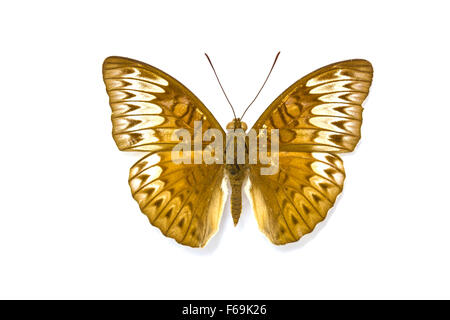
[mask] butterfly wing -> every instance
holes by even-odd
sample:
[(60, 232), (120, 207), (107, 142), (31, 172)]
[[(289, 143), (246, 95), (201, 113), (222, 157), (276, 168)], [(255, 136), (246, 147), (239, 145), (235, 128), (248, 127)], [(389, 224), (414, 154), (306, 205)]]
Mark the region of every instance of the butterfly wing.
[(297, 151), (303, 151), (348, 152), (354, 149), (360, 138), (360, 130), (362, 122), (362, 103), (367, 96), (372, 79), (373, 71), (371, 64), (365, 60), (347, 60), (324, 67), (304, 77), (293, 84), (275, 100), (256, 122), (252, 129), (279, 129), (280, 150)]
[(220, 125), (208, 109), (193, 93), (177, 80), (160, 70), (143, 62), (121, 57), (108, 57), (103, 63), (103, 77), (109, 97), (112, 111), (113, 137), (119, 149), (125, 151), (155, 151), (165, 147), (176, 145), (179, 141), (173, 139), (175, 130), (182, 128), (188, 130), (193, 136), (194, 128), (194, 121), (202, 121), (202, 128), (203, 132), (210, 128), (218, 129), (226, 136)]
[[(226, 186), (224, 182), (224, 166), (216, 164), (207, 165), (200, 164), (182, 164), (174, 165), (171, 156), (171, 149), (151, 153), (139, 161), (131, 168), (129, 182), (134, 199), (138, 202), (141, 210), (148, 218), (151, 224), (159, 228), (163, 234), (174, 239), (181, 244), (193, 247), (203, 247), (217, 231), (227, 194)], [(193, 154), (190, 153), (191, 161), (193, 163)]]
[(330, 153), (288, 152), (279, 152), (279, 172), (273, 175), (260, 175), (261, 165), (251, 165), (249, 173), (249, 195), (260, 230), (275, 244), (279, 245), (297, 241), (304, 235), (312, 231), (317, 223), (323, 220), (342, 189), (345, 176), (342, 160), (337, 156)]
[(249, 182), (249, 194), (260, 229), (274, 244), (283, 244), (296, 241), (302, 236), (312, 231), (317, 223), (323, 220), (342, 190), (345, 174), (342, 161), (335, 153), (348, 152), (353, 150), (360, 138), (360, 130), (362, 119), (362, 104), (368, 93), (372, 78), (373, 70), (371, 64), (364, 60), (349, 60), (324, 67), (298, 80), (276, 99), (256, 122), (253, 129), (279, 129), (279, 172), (274, 175), (261, 175), (261, 165), (250, 165)]
[(222, 185), (224, 177), (223, 165), (191, 164), (178, 164), (172, 161), (172, 148), (180, 142), (175, 134), (178, 129), (186, 129), (193, 137), (194, 129), (194, 121), (202, 121), (202, 131), (212, 128), (220, 130), (225, 138), (225, 133), (211, 113), (195, 95), (179, 82), (164, 72), (142, 62), (122, 57), (108, 57), (103, 64), (103, 76), (112, 111), (113, 137), (119, 149), (126, 151), (142, 151), (151, 152), (131, 168), (129, 182), (133, 196), (152, 224), (160, 229), (163, 234), (174, 239), (181, 244), (197, 247), (203, 247), (216, 231), (223, 211), (223, 202), (227, 195)]

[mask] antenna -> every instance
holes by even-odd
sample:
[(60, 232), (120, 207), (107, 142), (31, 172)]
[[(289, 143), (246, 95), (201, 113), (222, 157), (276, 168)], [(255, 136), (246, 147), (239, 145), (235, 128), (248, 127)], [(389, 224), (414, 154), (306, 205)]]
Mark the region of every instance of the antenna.
[(279, 51), (276, 56), (274, 60), (273, 64), (265, 80), (260, 89), (253, 100), (251, 102), (247, 107), (242, 115), (240, 119), (242, 120), (242, 119), (249, 108), (257, 98), (265, 85), (273, 69), (280, 54), (280, 51)]
[(220, 81), (213, 65), (208, 55), (205, 52), (205, 55), (209, 62), (212, 68), (216, 78), (228, 102), (231, 107), (234, 117), (235, 118), (236, 118), (236, 114), (232, 105), (229, 99), (226, 94), (224, 89)]

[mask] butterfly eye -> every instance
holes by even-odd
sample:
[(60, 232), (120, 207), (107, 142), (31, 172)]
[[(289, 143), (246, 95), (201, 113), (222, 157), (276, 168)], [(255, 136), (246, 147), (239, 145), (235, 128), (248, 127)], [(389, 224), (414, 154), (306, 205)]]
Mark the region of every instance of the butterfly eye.
[(233, 121), (229, 122), (226, 126), (227, 131), (228, 130), (235, 129), (235, 121)]

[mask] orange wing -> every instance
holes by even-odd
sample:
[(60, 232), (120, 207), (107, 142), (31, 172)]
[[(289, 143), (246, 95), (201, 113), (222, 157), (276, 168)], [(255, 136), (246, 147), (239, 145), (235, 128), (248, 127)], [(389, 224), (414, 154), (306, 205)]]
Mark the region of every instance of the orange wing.
[(371, 64), (364, 60), (349, 60), (324, 67), (304, 77), (293, 84), (275, 100), (257, 121), (252, 129), (279, 129), (279, 172), (271, 176), (260, 175), (260, 165), (250, 166), (249, 180), (250, 184), (248, 189), (258, 223), (262, 232), (275, 244), (283, 244), (296, 241), (313, 230), (317, 223), (324, 219), (342, 190), (345, 174), (342, 161), (335, 153), (348, 152), (354, 149), (360, 138), (360, 131), (362, 120), (362, 104), (367, 95), (371, 84), (373, 72)]
[[(158, 227), (165, 236), (175, 239), (179, 243), (193, 247), (203, 247), (216, 232), (220, 221), (227, 195), (227, 189), (224, 181), (224, 166), (216, 164), (174, 164), (171, 158), (171, 149), (151, 153), (139, 161), (131, 168), (129, 182), (134, 199), (138, 202), (141, 210), (148, 218), (152, 225)], [(194, 153), (190, 153), (191, 161)]]
[(221, 130), (225, 139), (225, 133), (211, 113), (195, 95), (179, 82), (170, 76), (154, 67), (132, 59), (117, 57), (108, 57), (103, 64), (103, 75), (112, 111), (113, 137), (119, 149), (126, 151), (145, 151), (150, 153), (131, 168), (129, 182), (133, 196), (138, 203), (142, 211), (153, 225), (159, 228), (163, 234), (182, 244), (194, 247), (203, 247), (217, 230), (223, 210), (223, 203), (226, 196), (226, 191), (222, 184), (224, 177), (224, 165), (189, 164), (177, 164), (173, 162), (171, 152), (174, 146), (180, 143), (178, 139), (174, 140), (174, 133), (179, 129), (189, 130), (192, 138), (194, 131), (194, 121), (201, 120), (203, 132), (210, 128)]
[(367, 96), (372, 81), (373, 71), (371, 64), (365, 60), (349, 60), (329, 65), (313, 72), (294, 83), (273, 102), (255, 123), (252, 129), (280, 129), (280, 150), (304, 151), (348, 152), (354, 149), (360, 138), (360, 130), (362, 122), (362, 103)]
[(225, 134), (220, 125), (203, 103), (188, 89), (175, 79), (157, 68), (135, 60), (119, 57), (108, 57), (103, 63), (103, 77), (110, 100), (110, 104), (112, 111), (113, 137), (119, 149), (125, 151), (155, 151), (169, 145), (175, 146), (179, 141), (173, 139), (173, 133), (178, 129), (184, 128), (193, 134), (194, 128), (194, 121), (201, 120), (203, 132), (210, 128), (220, 129)]

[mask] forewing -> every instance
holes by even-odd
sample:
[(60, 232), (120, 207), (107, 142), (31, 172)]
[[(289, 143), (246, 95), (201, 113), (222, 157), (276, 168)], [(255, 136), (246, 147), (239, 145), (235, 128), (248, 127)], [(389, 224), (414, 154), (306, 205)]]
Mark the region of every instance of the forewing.
[(194, 126), (194, 121), (202, 121), (202, 131), (212, 128), (219, 129), (224, 133), (218, 122), (200, 100), (189, 90), (177, 80), (160, 70), (142, 62), (122, 57), (108, 57), (103, 63), (103, 76), (112, 109), (113, 137), (119, 149), (127, 151), (153, 151), (160, 150), (168, 146), (173, 146), (178, 143), (178, 139), (174, 139), (174, 131), (181, 128), (188, 130), (193, 134)]
[(171, 158), (171, 150), (165, 150), (151, 153), (139, 161), (131, 168), (129, 182), (134, 199), (138, 202), (141, 210), (148, 218), (152, 225), (158, 227), (165, 236), (175, 239), (179, 243), (193, 247), (203, 247), (217, 231), (227, 194), (224, 182), (224, 166), (215, 164), (210, 165), (202, 164), (175, 164)]
[(279, 152), (279, 170), (277, 174), (271, 175), (261, 175), (261, 165), (254, 165), (250, 166), (248, 191), (260, 230), (275, 244), (279, 245), (297, 241), (304, 235), (312, 231), (316, 225), (326, 217), (328, 211), (333, 205), (337, 197), (342, 190), (345, 174), (342, 160), (336, 155), (320, 152), (316, 153), (298, 152)]
[(293, 84), (275, 100), (256, 122), (253, 129), (279, 129), (280, 151), (293, 151), (312, 152), (316, 151), (333, 152), (348, 152), (354, 149), (360, 138), (360, 131), (362, 120), (362, 104), (368, 93), (372, 80), (373, 70), (369, 61), (357, 59), (335, 63), (322, 68), (304, 77)]

